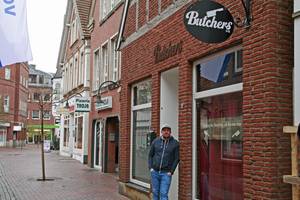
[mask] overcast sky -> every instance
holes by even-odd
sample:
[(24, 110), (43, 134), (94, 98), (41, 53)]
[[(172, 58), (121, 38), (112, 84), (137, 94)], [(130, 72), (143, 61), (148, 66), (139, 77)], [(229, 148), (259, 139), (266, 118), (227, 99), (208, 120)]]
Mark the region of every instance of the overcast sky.
[(67, 0), (27, 0), (27, 5), (28, 29), (32, 51), (33, 57), (33, 61), (29, 62), (31, 64), (36, 64), (37, 69), (47, 72), (55, 73), (57, 60), (63, 25), (64, 16), (66, 9)]

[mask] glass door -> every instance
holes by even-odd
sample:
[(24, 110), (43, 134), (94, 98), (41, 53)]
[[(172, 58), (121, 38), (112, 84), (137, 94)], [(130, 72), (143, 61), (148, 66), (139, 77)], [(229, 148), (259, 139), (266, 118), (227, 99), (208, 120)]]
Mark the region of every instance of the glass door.
[(102, 148), (101, 150), (102, 144), (101, 146), (102, 138), (102, 126), (100, 121), (97, 121), (95, 125), (94, 142), (94, 167), (100, 169), (101, 169), (102, 165), (102, 155), (101, 157)]

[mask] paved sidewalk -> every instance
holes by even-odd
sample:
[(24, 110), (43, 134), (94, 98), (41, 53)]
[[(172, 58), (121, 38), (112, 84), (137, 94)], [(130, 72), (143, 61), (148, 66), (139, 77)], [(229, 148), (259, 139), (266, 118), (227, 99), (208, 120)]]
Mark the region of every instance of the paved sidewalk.
[(40, 149), (35, 146), (28, 146), (22, 149), (0, 148), (0, 200), (128, 200), (125, 197), (118, 194), (118, 190), (117, 177), (113, 175), (100, 173), (99, 171), (90, 168), (71, 158), (58, 156), (58, 152), (45, 153), (46, 171), (46, 178), (54, 178), (54, 181), (37, 181), (38, 178), (41, 178), (41, 160)]

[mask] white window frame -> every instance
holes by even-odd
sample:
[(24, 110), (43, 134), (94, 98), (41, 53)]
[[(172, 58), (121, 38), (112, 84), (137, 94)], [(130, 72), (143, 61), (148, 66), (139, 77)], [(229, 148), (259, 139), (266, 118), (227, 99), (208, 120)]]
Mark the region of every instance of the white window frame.
[[(99, 46), (98, 48), (94, 50), (93, 55), (93, 91), (96, 91), (100, 85), (100, 80), (101, 80), (100, 76), (101, 60), (101, 49)], [(98, 59), (97, 61), (95, 54), (96, 56), (96, 51), (98, 54)]]
[(112, 74), (111, 79), (116, 82), (117, 81), (120, 79), (120, 74), (119, 76), (120, 70), (121, 61), (120, 63), (121, 53), (120, 51), (116, 51), (117, 39), (118, 33), (115, 33), (110, 39), (110, 54), (111, 60), (110, 58), (111, 64), (111, 70), (110, 70)]
[[(51, 110), (44, 110), (43, 119), (44, 120), (50, 120), (51, 118)], [(45, 112), (49, 112), (49, 117), (46, 118), (45, 116)]]
[(5, 67), (5, 79), (7, 80), (11, 80), (11, 69), (7, 67)]
[[(39, 120), (41, 118), (40, 113), (40, 111), (36, 110), (32, 110), (32, 114), (31, 112), (32, 116), (31, 114), (33, 120)], [(34, 118), (33, 112), (35, 111), (38, 111), (38, 118)]]
[[(151, 79), (147, 79), (145, 80), (140, 82), (136, 84), (132, 85), (131, 90), (131, 122), (130, 143), (130, 182), (131, 182), (136, 184), (150, 189), (150, 184), (134, 179), (133, 179), (132, 175), (133, 161), (132, 163), (133, 157), (133, 120), (133, 112), (139, 110), (148, 108), (152, 108), (152, 103), (149, 103), (138, 105), (134, 106), (134, 87), (135, 87), (140, 84), (144, 82), (151, 81)], [(152, 102), (152, 100), (150, 101)], [(147, 157), (146, 159), (148, 159)]]
[[(203, 91), (197, 92), (197, 65), (204, 63), (218, 56), (233, 52), (240, 50), (242, 50), (242, 46), (238, 46), (226, 50), (221, 52), (217, 54), (212, 55), (194, 62), (193, 67), (193, 101), (192, 110), (193, 120), (192, 133), (193, 137), (192, 142), (192, 194), (193, 199), (198, 200), (200, 200), (196, 198), (197, 175), (197, 123), (196, 119), (197, 115), (196, 110), (196, 101), (199, 99), (226, 94), (231, 93), (243, 91), (243, 83), (239, 83), (221, 87), (207, 90)], [(235, 59), (235, 66), (237, 63), (237, 59)]]
[[(100, 85), (103, 81), (104, 82), (109, 80), (109, 71), (110, 65), (109, 60), (110, 58), (109, 53), (109, 41), (107, 40), (106, 42), (101, 45), (101, 66), (103, 74), (101, 74), (101, 69), (100, 72), (100, 76), (102, 76), (102, 81), (100, 77)], [(106, 51), (106, 55), (104, 55), (104, 48)]]
[(100, 9), (99, 7), (100, 11), (100, 18), (99, 20), (101, 21), (105, 19), (119, 4), (122, 1), (120, 0), (100, 0), (99, 3), (100, 1), (99, 5), (100, 3)]

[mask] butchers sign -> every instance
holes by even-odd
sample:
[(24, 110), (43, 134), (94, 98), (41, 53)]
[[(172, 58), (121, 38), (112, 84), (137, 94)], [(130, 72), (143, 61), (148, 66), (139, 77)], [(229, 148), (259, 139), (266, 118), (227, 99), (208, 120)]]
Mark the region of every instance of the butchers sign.
[(222, 5), (216, 2), (208, 0), (200, 0), (189, 6), (185, 12), (184, 17), (184, 23), (187, 30), (190, 34), (199, 40), (208, 43), (219, 43), (224, 41), (230, 37), (233, 32), (234, 28), (234, 21), (232, 16), (228, 10)]

